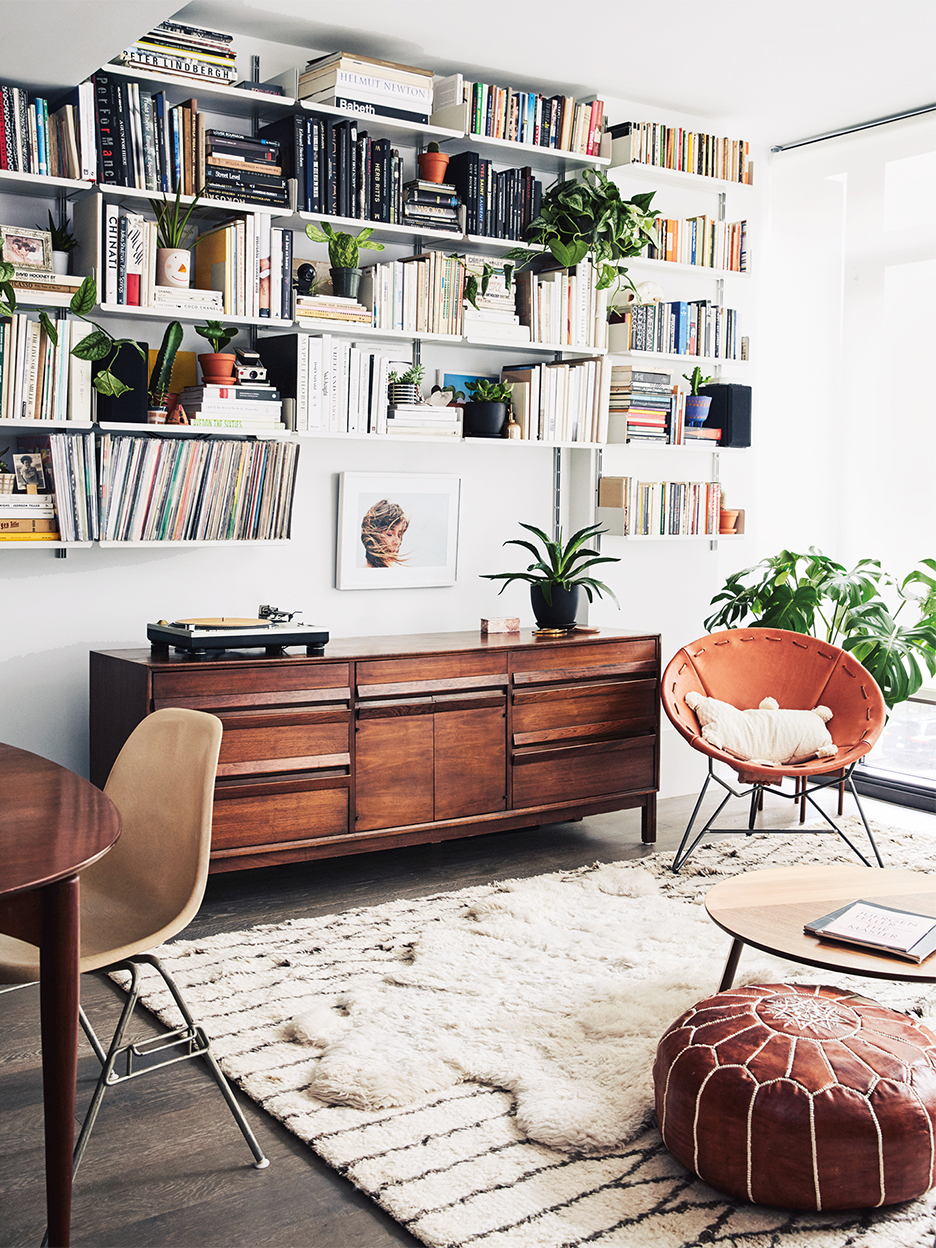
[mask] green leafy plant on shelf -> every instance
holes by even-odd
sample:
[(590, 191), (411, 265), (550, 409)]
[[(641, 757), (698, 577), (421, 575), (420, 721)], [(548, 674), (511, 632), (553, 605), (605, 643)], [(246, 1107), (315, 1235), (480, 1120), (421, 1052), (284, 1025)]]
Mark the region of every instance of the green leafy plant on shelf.
[(190, 204), (182, 204), (181, 181), (173, 199), (169, 199), (164, 192), (161, 200), (150, 199), (150, 204), (156, 218), (158, 244), (160, 248), (175, 249), (186, 249), (186, 244), (190, 239), (196, 228), (196, 222), (191, 221), (192, 213), (202, 194), (201, 190), (194, 195)]
[[(61, 222), (57, 224), (54, 220), (51, 211), (48, 211), (48, 231), (51, 235), (52, 250), (69, 253), (78, 247), (78, 240), (70, 233), (67, 217), (63, 216)], [(46, 228), (36, 224), (36, 229), (41, 230)]]
[(548, 251), (559, 264), (566, 268), (576, 265), (587, 256), (598, 270), (597, 289), (608, 289), (615, 283), (635, 287), (621, 260), (640, 255), (648, 244), (659, 245), (654, 214), (650, 206), (656, 192), (641, 193), (625, 200), (618, 187), (602, 169), (584, 169), (580, 178), (554, 182), (543, 194), (539, 212), (527, 229), (527, 246), (511, 249), (504, 256), (525, 266), (541, 258), (542, 250)]
[(167, 325), (163, 337), (149, 380), (148, 398), (150, 409), (157, 410), (165, 408), (168, 396), (171, 390), (172, 374), (176, 356), (183, 339), (183, 330), (180, 322), (174, 321)]
[(372, 228), (364, 228), (356, 236), (346, 232), (336, 232), (328, 222), (323, 222), (320, 228), (313, 223), (306, 224), (305, 233), (310, 240), (328, 245), (329, 262), (332, 268), (359, 268), (359, 249), (380, 251), (384, 250), (384, 244), (370, 239), (374, 232)]
[[(481, 274), (470, 272), (466, 273), (464, 288), (464, 299), (472, 304), (475, 309), (479, 310), (477, 301), (479, 294), (482, 298), (487, 292), (492, 278), (499, 269), (485, 260), (482, 264), (482, 270)], [(515, 266), (505, 262), (501, 267), (508, 292), (511, 291)]]
[(524, 571), (481, 574), (484, 579), (500, 580), (504, 582), (499, 593), (512, 581), (520, 580), (539, 587), (547, 603), (552, 604), (552, 591), (554, 587), (565, 590), (577, 585), (583, 587), (590, 603), (596, 593), (599, 598), (606, 594), (619, 606), (616, 596), (606, 584), (585, 573), (599, 564), (619, 561), (617, 557), (603, 556), (587, 544), (603, 531), (600, 525), (593, 525), (580, 529), (563, 545), (561, 528), (556, 540), (552, 540), (542, 531), (531, 525), (521, 522), (520, 527), (532, 533), (541, 543), (541, 549), (526, 539), (509, 539), (504, 545), (514, 544), (526, 549), (533, 555), (534, 561)]
[(209, 320), (204, 326), (195, 325), (195, 332), (209, 341), (215, 354), (221, 353), (239, 332), (237, 327), (225, 326), (219, 321)]
[[(724, 589), (711, 600), (717, 610), (703, 623), (707, 631), (741, 626), (784, 629), (815, 636), (850, 652), (875, 678), (890, 709), (914, 695), (923, 683), (922, 663), (931, 675), (936, 674), (936, 559), (926, 558), (900, 581), (883, 571), (878, 560), (862, 559), (850, 570), (813, 547), (805, 554), (785, 550), (727, 578)], [(908, 625), (899, 619), (908, 608), (916, 611), (916, 618)], [(896, 605), (892, 611), (884, 591)]]
[(693, 370), (692, 374), (682, 374), (683, 378), (690, 382), (690, 394), (693, 396), (699, 396), (700, 387), (709, 384), (714, 379), (710, 376), (703, 376), (700, 368), (697, 364)]
[(391, 370), (388, 375), (388, 382), (391, 384), (407, 384), (419, 386), (424, 378), (425, 372), (424, 366), (418, 365), (413, 365), (401, 374)]
[(489, 380), (484, 378), (478, 378), (466, 383), (470, 402), (494, 402), (503, 403), (510, 407), (512, 400), (512, 392), (509, 383)]

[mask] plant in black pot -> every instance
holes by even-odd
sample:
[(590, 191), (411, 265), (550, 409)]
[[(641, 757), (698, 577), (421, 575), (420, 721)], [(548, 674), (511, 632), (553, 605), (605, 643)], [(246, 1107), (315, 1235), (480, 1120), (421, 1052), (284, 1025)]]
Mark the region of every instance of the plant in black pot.
[(306, 236), (313, 241), (327, 244), (332, 278), (333, 293), (340, 297), (357, 298), (360, 284), (359, 249), (366, 249), (379, 251), (384, 250), (384, 244), (370, 240), (374, 232), (373, 228), (365, 228), (355, 236), (348, 233), (336, 232), (328, 222), (323, 222), (320, 228), (312, 223), (305, 225)]
[(511, 389), (509, 383), (478, 378), (465, 384), (470, 396), (463, 409), (464, 437), (501, 437), (503, 432), (511, 402)]
[(603, 531), (599, 525), (591, 525), (579, 530), (563, 545), (561, 528), (556, 540), (550, 540), (544, 532), (533, 526), (521, 522), (521, 527), (532, 533), (542, 545), (541, 549), (526, 539), (510, 539), (503, 545), (516, 544), (529, 551), (535, 559), (525, 571), (483, 574), (485, 579), (498, 579), (504, 582), (499, 593), (513, 580), (527, 581), (531, 588), (531, 602), (538, 629), (552, 631), (567, 631), (574, 627), (583, 588), (589, 602), (606, 594), (619, 606), (615, 593), (606, 585), (587, 573), (598, 564), (621, 561), (617, 557), (603, 556), (587, 544)]

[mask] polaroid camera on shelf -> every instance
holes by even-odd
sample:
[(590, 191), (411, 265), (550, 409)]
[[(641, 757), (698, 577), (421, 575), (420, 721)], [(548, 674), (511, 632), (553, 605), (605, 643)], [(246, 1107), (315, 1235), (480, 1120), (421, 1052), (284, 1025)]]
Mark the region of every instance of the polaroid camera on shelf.
[(258, 353), (244, 348), (235, 348), (235, 376), (237, 384), (248, 384), (252, 385), (263, 384), (267, 382), (267, 372)]

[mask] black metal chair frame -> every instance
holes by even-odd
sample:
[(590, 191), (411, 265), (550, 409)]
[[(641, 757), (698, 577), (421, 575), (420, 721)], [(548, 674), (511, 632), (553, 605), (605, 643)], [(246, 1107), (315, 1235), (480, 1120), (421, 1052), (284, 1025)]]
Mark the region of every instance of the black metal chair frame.
[[(756, 782), (748, 789), (738, 790), (714, 772), (715, 760), (709, 757), (707, 775), (671, 867), (677, 874), (705, 836), (715, 834), (751, 836), (756, 832), (771, 835), (787, 835), (799, 831), (812, 835), (827, 833), (826, 829), (757, 829), (755, 823), (757, 814), (763, 805), (764, 792), (795, 802), (809, 802), (837, 835), (841, 838), (866, 866), (874, 866), (827, 813), (815, 801), (812, 794), (834, 786), (844, 785), (853, 796), (878, 867), (884, 864), (861, 805), (852, 777), (855, 762), (833, 776), (819, 779), (804, 776), (805, 785), (792, 794), (784, 792), (779, 787)], [(712, 827), (731, 797), (738, 798), (750, 798), (748, 829)], [(727, 790), (727, 794), (703, 827), (690, 842), (694, 825), (709, 785), (712, 780)]]

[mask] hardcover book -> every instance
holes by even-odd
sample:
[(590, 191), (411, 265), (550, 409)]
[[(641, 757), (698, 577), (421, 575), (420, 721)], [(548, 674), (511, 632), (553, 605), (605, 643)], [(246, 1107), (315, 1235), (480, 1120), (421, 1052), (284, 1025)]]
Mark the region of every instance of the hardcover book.
[(860, 899), (804, 925), (804, 931), (825, 940), (850, 944), (877, 952), (888, 953), (919, 964), (936, 951), (936, 917), (882, 905), (875, 902)]

